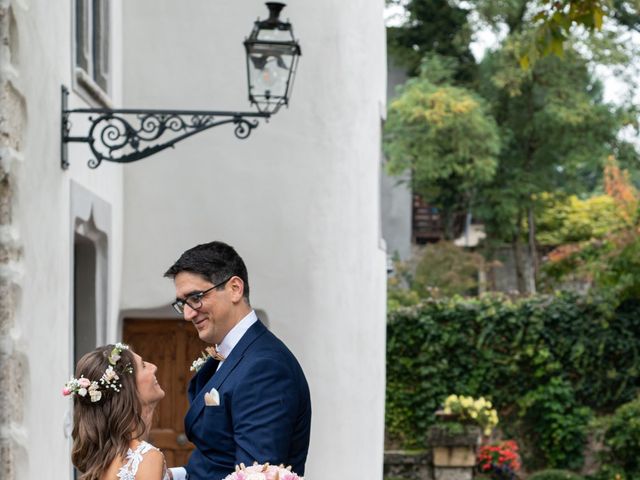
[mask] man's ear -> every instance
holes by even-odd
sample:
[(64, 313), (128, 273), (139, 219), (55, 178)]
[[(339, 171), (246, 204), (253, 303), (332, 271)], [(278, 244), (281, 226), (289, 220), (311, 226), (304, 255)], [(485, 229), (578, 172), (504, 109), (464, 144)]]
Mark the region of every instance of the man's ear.
[(242, 279), (238, 276), (234, 276), (227, 282), (231, 292), (231, 302), (236, 303), (242, 301), (244, 292), (244, 283)]

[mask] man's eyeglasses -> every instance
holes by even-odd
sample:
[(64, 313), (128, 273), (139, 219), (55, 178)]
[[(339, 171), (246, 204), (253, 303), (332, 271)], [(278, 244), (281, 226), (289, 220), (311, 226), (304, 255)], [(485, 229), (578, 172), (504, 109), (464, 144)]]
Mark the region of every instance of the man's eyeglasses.
[(188, 305), (191, 309), (196, 310), (202, 307), (202, 300), (206, 294), (215, 289), (222, 286), (228, 282), (233, 276), (228, 277), (228, 278), (204, 291), (192, 293), (183, 300), (182, 299), (178, 299), (171, 304), (175, 311), (180, 314), (183, 314), (184, 312), (185, 305)]

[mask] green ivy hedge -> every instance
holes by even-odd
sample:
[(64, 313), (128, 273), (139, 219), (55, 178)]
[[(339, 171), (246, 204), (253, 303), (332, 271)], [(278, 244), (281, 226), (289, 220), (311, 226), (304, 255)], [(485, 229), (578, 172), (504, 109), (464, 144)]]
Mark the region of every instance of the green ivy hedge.
[(598, 475), (593, 480), (602, 480), (619, 478), (621, 480), (640, 480), (640, 397), (619, 407), (612, 415), (601, 418), (597, 425), (602, 429), (603, 434), (601, 439), (605, 448), (601, 451), (600, 459), (602, 467)]
[(580, 468), (587, 424), (595, 413), (606, 413), (636, 397), (640, 383), (640, 302), (627, 302), (614, 313), (607, 313), (606, 306), (592, 298), (584, 298), (568, 292), (550, 296), (539, 296), (516, 300), (494, 295), (471, 299), (459, 298), (431, 301), (412, 307), (398, 309), (389, 313), (387, 349), (387, 388), (386, 425), (389, 438), (407, 448), (422, 447), (427, 429), (435, 420), (434, 413), (450, 393), (489, 397), (499, 410), (502, 430), (519, 441), (524, 451), (524, 459), (529, 467)]

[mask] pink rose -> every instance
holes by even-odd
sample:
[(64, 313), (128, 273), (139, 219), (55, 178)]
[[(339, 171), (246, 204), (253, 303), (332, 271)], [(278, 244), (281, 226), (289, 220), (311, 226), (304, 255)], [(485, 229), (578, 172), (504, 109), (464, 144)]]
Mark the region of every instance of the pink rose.
[(71, 390), (67, 387), (64, 387), (62, 390), (62, 392), (63, 396), (67, 396), (71, 394)]
[(81, 377), (83, 378), (78, 379), (78, 383), (80, 387), (84, 388), (88, 388), (91, 384), (91, 381), (87, 378)]

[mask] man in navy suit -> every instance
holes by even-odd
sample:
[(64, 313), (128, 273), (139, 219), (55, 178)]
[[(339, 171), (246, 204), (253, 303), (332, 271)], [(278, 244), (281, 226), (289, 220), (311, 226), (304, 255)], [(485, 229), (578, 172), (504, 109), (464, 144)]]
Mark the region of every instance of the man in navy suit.
[(174, 280), (176, 291), (175, 309), (194, 325), (201, 340), (216, 347), (217, 353), (207, 359), (191, 380), (188, 390), (190, 407), (185, 417), (185, 431), (188, 439), (196, 446), (186, 466), (171, 469), (174, 480), (219, 480), (234, 471), (237, 464), (250, 465), (254, 462), (290, 465), (295, 473), (303, 475), (309, 445), (311, 414), (309, 389), (302, 369), (290, 350), (263, 325), (250, 305), (248, 275), (244, 262), (232, 247), (221, 242), (211, 242), (187, 250), (164, 275)]

